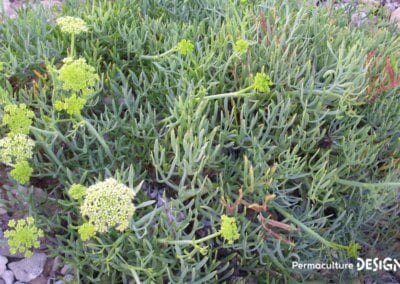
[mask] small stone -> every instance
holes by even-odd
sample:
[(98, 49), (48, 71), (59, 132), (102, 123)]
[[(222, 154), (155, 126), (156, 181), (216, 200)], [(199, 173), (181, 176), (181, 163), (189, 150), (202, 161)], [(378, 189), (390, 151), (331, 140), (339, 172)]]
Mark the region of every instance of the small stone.
[(4, 280), (6, 284), (13, 284), (14, 282), (14, 275), (12, 271), (8, 270), (6, 270), (2, 275), (1, 273), (0, 277)]
[(12, 254), (10, 253), (10, 249), (8, 245), (6, 240), (4, 239), (0, 239), (0, 255), (8, 257), (18, 258), (22, 258), (24, 257), (22, 253)]
[(47, 284), (47, 278), (43, 276), (41, 276), (31, 281), (30, 284)]
[(67, 274), (66, 276), (65, 274), (64, 280), (68, 282), (68, 283), (73, 281), (75, 278), (76, 277), (72, 274)]
[(0, 275), (2, 275), (6, 270), (6, 264), (8, 263), (8, 259), (5, 257), (0, 255)]
[(353, 14), (352, 14), (351, 18), (351, 22), (354, 26), (358, 27), (366, 21), (367, 17), (367, 13), (363, 11), (359, 12), (357, 12)]
[(380, 6), (381, 3), (380, 2), (382, 1), (378, 0), (360, 0), (360, 3), (365, 4), (377, 6)]
[(397, 26), (400, 30), (400, 8), (398, 8), (391, 13), (390, 21), (396, 24), (397, 24)]
[(30, 258), (26, 258), (20, 261), (10, 263), (8, 266), (13, 272), (17, 280), (25, 282), (28, 282), (38, 277), (42, 272), (47, 258), (44, 253), (34, 253)]
[(5, 208), (1, 207), (0, 208), (0, 215), (4, 215), (7, 214), (7, 210)]
[(0, 284), (6, 284), (6, 283), (1, 277), (0, 280)]
[(69, 266), (68, 265), (64, 265), (61, 270), (60, 273), (63, 275), (65, 275), (71, 270)]
[(58, 270), (61, 266), (62, 261), (60, 256), (58, 256), (54, 259), (53, 264), (51, 270), (50, 275), (54, 276), (57, 272)]

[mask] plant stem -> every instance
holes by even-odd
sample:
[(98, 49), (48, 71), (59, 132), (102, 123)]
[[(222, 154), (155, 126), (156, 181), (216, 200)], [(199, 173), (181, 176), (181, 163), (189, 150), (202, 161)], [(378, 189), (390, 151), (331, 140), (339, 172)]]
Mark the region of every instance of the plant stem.
[(176, 51), (176, 48), (175, 47), (161, 54), (157, 55), (143, 55), (140, 57), (141, 59), (150, 60), (156, 60), (168, 55)]
[(33, 126), (31, 126), (30, 129), (31, 131), (41, 133), (45, 135), (50, 135), (57, 136), (58, 134), (57, 132), (45, 130), (37, 128)]
[(72, 33), (71, 36), (71, 42), (70, 53), (70, 57), (74, 57), (75, 39), (75, 34)]
[(345, 185), (351, 186), (368, 188), (369, 189), (387, 187), (400, 187), (400, 182), (395, 182), (377, 183), (364, 183), (355, 181), (351, 181), (342, 179), (337, 179), (336, 182), (340, 184)]
[(309, 235), (323, 244), (328, 247), (336, 249), (345, 249), (348, 247), (327, 240), (298, 220), (294, 217), (288, 212), (286, 210), (279, 206), (274, 203), (270, 203), (270, 207), (272, 207), (286, 218), (301, 228)]
[(218, 232), (216, 232), (212, 234), (200, 239), (190, 240), (178, 240), (172, 241), (174, 240), (159, 239), (158, 241), (159, 243), (168, 244), (187, 245), (192, 245), (201, 243), (213, 238), (217, 237), (222, 233)]
[(92, 135), (96, 137), (96, 138), (102, 146), (106, 153), (109, 157), (111, 160), (113, 157), (113, 156), (110, 150), (103, 137), (101, 137), (97, 131), (92, 125), (89, 121), (83, 118), (82, 118), (85, 123), (86, 126), (88, 130)]
[(249, 86), (249, 87), (243, 89), (235, 92), (225, 93), (208, 96), (206, 96), (202, 99), (217, 99), (231, 97), (236, 97), (247, 96), (249, 91), (253, 89), (253, 86)]

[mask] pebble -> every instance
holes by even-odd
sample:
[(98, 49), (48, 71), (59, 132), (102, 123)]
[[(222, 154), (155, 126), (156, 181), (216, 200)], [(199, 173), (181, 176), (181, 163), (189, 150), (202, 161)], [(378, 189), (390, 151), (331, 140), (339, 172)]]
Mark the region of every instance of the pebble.
[(357, 27), (361, 26), (361, 24), (365, 22), (367, 18), (367, 13), (363, 11), (362, 11), (354, 13), (351, 17), (351, 21), (353, 25)]
[(60, 271), (60, 272), (62, 275), (66, 275), (71, 269), (68, 265), (64, 265)]
[(6, 270), (6, 264), (8, 263), (8, 259), (5, 257), (0, 255), (0, 275), (2, 275)]
[(12, 271), (8, 270), (6, 270), (2, 275), (1, 273), (0, 277), (4, 280), (5, 284), (13, 284), (14, 282), (14, 275)]
[(30, 284), (47, 284), (47, 278), (43, 276), (41, 276), (31, 281)]
[(381, 1), (379, 0), (360, 0), (360, 3), (365, 4), (378, 6), (381, 5)]
[(8, 266), (13, 272), (17, 280), (25, 282), (28, 282), (38, 277), (43, 271), (44, 266), (47, 258), (44, 253), (34, 253), (30, 258), (26, 258), (22, 260), (10, 263)]
[(390, 18), (391, 22), (396, 23), (398, 28), (400, 29), (400, 8), (398, 8), (391, 13), (391, 17)]

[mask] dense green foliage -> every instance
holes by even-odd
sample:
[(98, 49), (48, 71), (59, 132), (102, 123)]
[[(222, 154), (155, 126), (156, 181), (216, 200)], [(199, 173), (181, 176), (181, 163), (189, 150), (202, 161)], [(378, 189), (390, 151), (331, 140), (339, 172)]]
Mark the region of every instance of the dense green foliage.
[[(395, 201), (398, 197), (400, 120), (399, 87), (380, 89), (380, 82), (386, 83), (384, 59), (391, 55), (391, 64), (396, 71), (399, 65), (400, 40), (391, 26), (383, 24), (372, 27), (350, 28), (348, 15), (343, 10), (315, 9), (297, 1), (181, 0), (102, 0), (79, 3), (67, 1), (61, 14), (82, 18), (87, 23), (88, 33), (74, 37), (75, 52), (86, 65), (79, 76), (64, 67), (63, 59), (71, 56), (71, 39), (56, 26), (56, 17), (39, 9), (22, 11), (18, 18), (0, 25), (0, 60), (3, 64), (2, 95), (15, 103), (24, 104), (35, 113), (29, 135), (36, 143), (32, 163), (34, 180), (48, 183), (46, 203), (32, 209), (39, 224), (51, 242), (53, 251), (76, 269), (79, 280), (86, 282), (127, 283), (130, 279), (145, 283), (204, 283), (246, 281), (257, 279), (260, 283), (283, 282), (291, 279), (350, 278), (349, 271), (321, 276), (310, 271), (291, 271), (291, 261), (348, 261), (357, 255), (358, 244), (362, 245), (361, 256), (378, 250), (386, 256), (399, 257), (390, 247), (394, 244), (400, 221)], [(113, 229), (91, 238), (95, 231), (80, 213), (82, 191), (76, 200), (67, 193), (72, 185), (89, 187), (111, 176), (135, 191), (135, 209), (129, 228), (123, 232)], [(189, 242), (219, 232), (223, 214), (235, 217), (239, 234), (237, 241), (234, 230), (229, 242), (218, 236), (201, 243)], [(90, 76), (83, 101), (73, 95), (66, 97), (63, 83), (56, 77), (61, 69), (69, 81), (68, 90), (78, 91), (73, 78)], [(250, 89), (258, 72), (267, 73), (272, 84), (236, 97), (204, 99), (208, 96)], [(175, 49), (182, 40), (186, 40), (185, 52), (172, 52), (160, 57), (155, 56)], [(58, 208), (55, 213), (45, 209), (54, 205)], [(5, 136), (8, 130), (5, 126), (0, 133)]]

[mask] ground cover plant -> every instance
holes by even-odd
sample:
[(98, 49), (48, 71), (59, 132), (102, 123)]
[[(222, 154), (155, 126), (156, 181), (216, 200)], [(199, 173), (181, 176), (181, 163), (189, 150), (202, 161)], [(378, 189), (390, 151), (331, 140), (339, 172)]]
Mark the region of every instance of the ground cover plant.
[[(284, 283), (290, 281), (322, 280), (345, 281), (370, 275), (365, 271), (304, 271), (291, 269), (291, 261), (318, 262), (338, 261), (351, 262), (358, 256), (380, 255), (398, 258), (400, 163), (399, 39), (395, 27), (385, 22), (372, 26), (350, 27), (347, 11), (329, 6), (316, 9), (302, 1), (168, 0), (66, 1), (61, 11), (22, 10), (16, 19), (3, 21), (0, 26), (1, 100), (0, 159), (8, 168), (10, 181), (2, 202), (11, 212), (18, 202), (26, 206), (26, 219), (10, 221), (5, 235), (12, 250), (28, 255), (43, 242), (52, 256), (59, 256), (74, 269), (77, 283)], [(23, 186), (28, 189), (16, 200), (12, 193)], [(46, 197), (38, 200), (34, 193), (39, 186)]]

